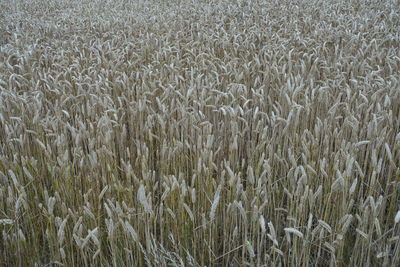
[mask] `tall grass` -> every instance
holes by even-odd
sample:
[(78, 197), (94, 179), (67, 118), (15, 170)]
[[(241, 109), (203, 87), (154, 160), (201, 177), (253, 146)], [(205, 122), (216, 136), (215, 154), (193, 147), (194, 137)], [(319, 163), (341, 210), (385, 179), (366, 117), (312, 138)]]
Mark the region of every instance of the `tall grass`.
[(398, 1), (241, 1), (114, 1), (20, 0), (0, 3), (0, 265), (15, 266), (396, 266), (400, 264), (400, 8)]

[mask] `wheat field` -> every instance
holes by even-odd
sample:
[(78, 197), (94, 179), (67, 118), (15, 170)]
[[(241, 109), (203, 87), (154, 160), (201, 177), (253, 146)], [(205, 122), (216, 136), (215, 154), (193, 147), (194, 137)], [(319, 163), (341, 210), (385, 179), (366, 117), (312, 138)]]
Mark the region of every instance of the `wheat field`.
[(342, 0), (232, 0), (109, 1), (101, 0), (0, 0), (0, 266), (400, 266), (400, 2), (395, 0), (348, 1)]

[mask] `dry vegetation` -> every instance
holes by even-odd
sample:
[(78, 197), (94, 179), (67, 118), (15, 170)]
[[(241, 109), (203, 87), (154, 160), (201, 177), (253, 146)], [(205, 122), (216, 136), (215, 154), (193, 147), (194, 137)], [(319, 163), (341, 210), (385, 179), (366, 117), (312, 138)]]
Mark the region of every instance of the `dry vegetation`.
[(256, 1), (161, 1), (22, 0), (0, 1), (0, 265), (15, 266), (248, 266), (398, 266), (400, 262), (400, 9), (399, 1)]

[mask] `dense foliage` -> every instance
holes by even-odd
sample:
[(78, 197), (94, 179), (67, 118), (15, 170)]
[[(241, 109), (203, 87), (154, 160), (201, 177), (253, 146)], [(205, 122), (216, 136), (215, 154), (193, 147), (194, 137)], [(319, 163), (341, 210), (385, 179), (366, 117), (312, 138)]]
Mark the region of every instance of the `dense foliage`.
[(13, 266), (298, 266), (400, 266), (400, 1), (347, 1), (343, 0), (267, 1), (187, 1), (16, 0), (0, 2), (0, 265)]

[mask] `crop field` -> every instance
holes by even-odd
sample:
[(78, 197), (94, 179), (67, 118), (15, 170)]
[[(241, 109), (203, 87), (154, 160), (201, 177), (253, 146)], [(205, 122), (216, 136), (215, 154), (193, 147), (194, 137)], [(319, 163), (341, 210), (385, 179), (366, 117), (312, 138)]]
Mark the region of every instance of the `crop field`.
[(169, 0), (112, 0), (0, 0), (0, 266), (376, 266), (400, 266), (400, 2), (395, 0), (293, 0)]

